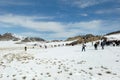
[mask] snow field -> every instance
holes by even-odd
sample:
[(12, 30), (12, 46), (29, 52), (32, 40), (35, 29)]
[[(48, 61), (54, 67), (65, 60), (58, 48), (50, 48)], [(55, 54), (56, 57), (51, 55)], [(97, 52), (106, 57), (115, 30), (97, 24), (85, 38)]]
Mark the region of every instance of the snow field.
[[(90, 44), (92, 43), (85, 44), (87, 45), (86, 50), (87, 51), (83, 52), (81, 50), (81, 45), (71, 46), (65, 46), (52, 48), (48, 48), (46, 49), (37, 47), (33, 48), (28, 48), (28, 50), (26, 51), (24, 51), (24, 46), (27, 44), (18, 44), (17, 43), (17, 48), (15, 43), (11, 43), (13, 48), (7, 45), (7, 41), (6, 43), (7, 47), (10, 47), (10, 49), (5, 49), (4, 51), (4, 49), (0, 50), (0, 80), (120, 80), (120, 47), (107, 46), (106, 45), (104, 50), (102, 50), (100, 46), (98, 49), (99, 50), (94, 50), (94, 47)], [(21, 46), (21, 47), (19, 50), (18, 47)], [(4, 43), (4, 48), (5, 48), (5, 44)], [(15, 50), (14, 47), (15, 47), (16, 47)]]

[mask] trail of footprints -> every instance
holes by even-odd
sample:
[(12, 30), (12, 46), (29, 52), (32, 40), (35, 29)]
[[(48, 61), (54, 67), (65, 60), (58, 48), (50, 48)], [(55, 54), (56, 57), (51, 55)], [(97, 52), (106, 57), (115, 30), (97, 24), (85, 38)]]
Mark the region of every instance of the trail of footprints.
[[(65, 59), (60, 59), (60, 60), (55, 58), (53, 59), (46, 59), (48, 58), (40, 59), (38, 58), (33, 60), (34, 63), (41, 67), (44, 67), (44, 70), (47, 70), (45, 71), (35, 71), (35, 69), (36, 68), (32, 67), (31, 66), (29, 71), (24, 71), (19, 69), (19, 67), (14, 67), (8, 66), (4, 68), (10, 67), (11, 68), (12, 68), (17, 71), (16, 73), (12, 74), (6, 74), (0, 73), (0, 80), (4, 80), (4, 78), (7, 78), (9, 80), (36, 80), (44, 80), (45, 77), (46, 79), (47, 80), (60, 80), (57, 78), (64, 75), (65, 80), (74, 80), (73, 76), (79, 75), (77, 76), (89, 77), (89, 80), (92, 80), (92, 77), (95, 75), (101, 76), (101, 77), (105, 74), (112, 75), (116, 77), (119, 77), (120, 79), (120, 75), (117, 75), (119, 74), (113, 72), (106, 67), (103, 66), (95, 67), (82, 68), (81, 66), (86, 64), (86, 61), (82, 60), (80, 61)], [(31, 62), (27, 60), (23, 60), (25, 61), (21, 61), (21, 65), (29, 64)], [(0, 69), (4, 69), (3, 67), (4, 63), (5, 62), (1, 62), (0, 65)], [(32, 74), (34, 74), (30, 79), (30, 75), (32, 71)], [(50, 72), (53, 70), (55, 70), (54, 72)], [(99, 71), (95, 73), (92, 73), (96, 71)], [(9, 64), (11, 64), (10, 62)]]

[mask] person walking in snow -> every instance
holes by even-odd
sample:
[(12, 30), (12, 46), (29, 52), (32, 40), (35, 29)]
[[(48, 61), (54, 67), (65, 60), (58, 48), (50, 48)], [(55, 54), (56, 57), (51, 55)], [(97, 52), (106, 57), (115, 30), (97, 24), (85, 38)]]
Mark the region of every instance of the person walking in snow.
[(45, 49), (47, 49), (47, 47), (48, 46), (44, 45)]
[(98, 44), (96, 42), (94, 45), (95, 50), (97, 50), (97, 48)]
[(25, 51), (27, 51), (27, 47), (26, 46), (24, 47)]
[(85, 48), (86, 46), (83, 42), (82, 47), (82, 51), (85, 51)]
[(104, 49), (105, 43), (105, 41), (103, 41), (102, 43), (101, 41), (101, 45), (102, 49)]

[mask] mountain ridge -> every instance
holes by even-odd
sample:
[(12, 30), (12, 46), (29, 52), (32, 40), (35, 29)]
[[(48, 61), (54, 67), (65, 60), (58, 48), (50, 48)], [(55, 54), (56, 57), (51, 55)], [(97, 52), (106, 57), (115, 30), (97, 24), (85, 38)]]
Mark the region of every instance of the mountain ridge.
[(9, 33), (5, 33), (1, 35), (0, 33), (0, 41), (7, 41), (12, 40), (13, 41), (17, 41), (21, 40), (21, 42), (26, 42), (39, 41), (46, 41), (44, 39), (37, 37), (25, 37), (19, 36), (15, 34)]
[[(80, 35), (66, 38), (67, 39), (63, 41), (74, 41), (75, 39), (76, 43), (90, 42), (102, 39), (103, 38), (106, 36), (117, 34), (119, 34), (120, 32), (120, 30), (112, 32), (111, 32), (104, 35), (105, 36), (98, 35), (88, 34), (84, 35)], [(45, 39), (38, 37), (29, 37), (25, 36), (27, 37), (20, 36), (16, 34), (8, 33), (9, 32), (2, 34), (0, 34), (0, 41), (10, 41), (8, 40), (19, 41), (20, 40), (22, 42), (30, 42), (39, 41), (37, 42), (42, 41), (47, 41)], [(53, 42), (56, 41), (58, 42), (60, 40), (52, 40)]]

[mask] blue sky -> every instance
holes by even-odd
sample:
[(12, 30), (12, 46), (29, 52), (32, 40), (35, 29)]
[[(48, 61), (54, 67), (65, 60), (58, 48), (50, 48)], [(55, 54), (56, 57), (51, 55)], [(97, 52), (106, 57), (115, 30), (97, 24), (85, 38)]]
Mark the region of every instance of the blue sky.
[(2, 34), (6, 32), (9, 32), (24, 36), (32, 36), (39, 37), (43, 38), (47, 40), (60, 39), (66, 39), (66, 38), (78, 35), (88, 34), (92, 34), (101, 35), (114, 31), (120, 30), (120, 0), (0, 0), (0, 34)]

